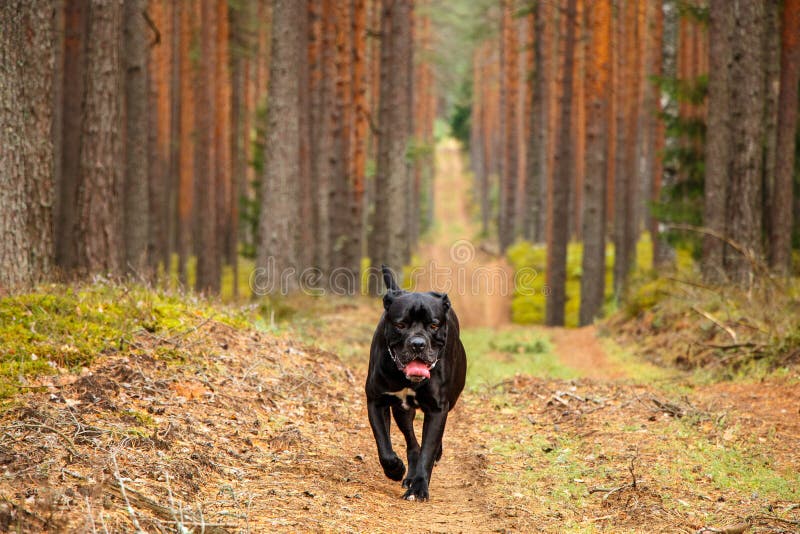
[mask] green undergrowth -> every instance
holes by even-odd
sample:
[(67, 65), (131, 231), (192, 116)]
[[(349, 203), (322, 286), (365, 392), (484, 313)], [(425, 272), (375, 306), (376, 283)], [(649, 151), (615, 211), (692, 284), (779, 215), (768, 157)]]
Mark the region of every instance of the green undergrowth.
[(577, 373), (559, 362), (547, 335), (530, 328), (512, 328), (500, 330), (494, 330), (486, 328), (464, 329), (461, 333), (461, 339), (468, 355), (468, 369), (467, 384), (474, 389), (494, 385), (517, 374), (553, 378), (575, 378)]
[[(39, 375), (74, 371), (90, 364), (97, 358), (123, 350), (138, 332), (144, 331), (163, 337), (189, 330), (200, 322), (209, 318), (235, 326), (244, 326), (248, 322), (243, 312), (228, 310), (195, 296), (149, 289), (142, 286), (96, 283), (91, 285), (72, 286), (62, 285), (43, 285), (30, 292), (4, 297), (0, 302), (0, 399), (14, 395), (27, 378)], [(181, 357), (166, 350), (161, 356), (170, 359)]]
[(786, 375), (800, 360), (800, 279), (783, 279), (761, 276), (748, 285), (706, 283), (693, 269), (666, 273), (652, 273), (634, 280), (624, 305), (608, 324), (634, 352), (660, 365), (695, 371), (696, 378), (703, 380), (761, 378), (770, 375)]
[[(512, 320), (517, 323), (526, 324), (544, 324), (548, 288), (546, 278), (546, 246), (537, 245), (524, 241), (519, 241), (508, 249), (507, 257), (517, 275), (516, 280), (517, 284), (512, 302)], [(573, 242), (568, 245), (567, 258), (567, 272), (565, 318), (565, 326), (577, 326), (580, 306), (580, 288), (582, 273), (582, 262), (583, 244), (578, 242)], [(606, 248), (605, 265), (605, 309), (607, 313), (614, 311), (617, 305), (613, 293), (614, 246), (610, 244)], [(637, 246), (636, 261), (632, 277), (648, 270), (652, 262), (652, 245), (648, 234), (644, 234)]]

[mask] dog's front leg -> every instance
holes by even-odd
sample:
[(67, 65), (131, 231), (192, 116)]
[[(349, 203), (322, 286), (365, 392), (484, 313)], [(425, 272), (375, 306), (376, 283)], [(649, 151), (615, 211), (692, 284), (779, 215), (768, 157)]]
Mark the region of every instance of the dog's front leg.
[(409, 473), (408, 479), (408, 489), (404, 495), (405, 500), (426, 500), (430, 497), (428, 488), (433, 467), (440, 449), (448, 412), (449, 406), (444, 406), (435, 411), (426, 412), (423, 427), (422, 443), (419, 460), (416, 465), (414, 473)]
[(387, 477), (393, 480), (400, 481), (403, 477), (405, 473), (405, 465), (392, 448), (389, 432), (390, 418), (389, 405), (379, 405), (376, 401), (370, 400), (368, 403), (368, 416), (378, 450), (379, 458), (382, 467)]

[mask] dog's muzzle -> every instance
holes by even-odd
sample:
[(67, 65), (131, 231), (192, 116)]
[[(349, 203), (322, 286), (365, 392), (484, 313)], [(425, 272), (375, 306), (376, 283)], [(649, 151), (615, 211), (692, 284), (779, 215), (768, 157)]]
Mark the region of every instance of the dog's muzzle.
[(432, 362), (426, 361), (418, 357), (413, 357), (404, 361), (400, 359), (390, 346), (387, 345), (388, 352), (399, 370), (404, 373), (407, 379), (413, 382), (421, 382), (422, 380), (430, 378), (430, 371), (438, 364), (439, 355), (438, 351)]

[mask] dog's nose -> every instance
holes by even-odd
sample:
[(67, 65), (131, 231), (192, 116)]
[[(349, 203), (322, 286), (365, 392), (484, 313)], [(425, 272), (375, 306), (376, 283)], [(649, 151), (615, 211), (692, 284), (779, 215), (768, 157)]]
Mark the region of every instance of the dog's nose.
[(425, 349), (426, 345), (426, 341), (421, 337), (411, 338), (410, 343), (411, 349), (415, 352), (420, 353)]

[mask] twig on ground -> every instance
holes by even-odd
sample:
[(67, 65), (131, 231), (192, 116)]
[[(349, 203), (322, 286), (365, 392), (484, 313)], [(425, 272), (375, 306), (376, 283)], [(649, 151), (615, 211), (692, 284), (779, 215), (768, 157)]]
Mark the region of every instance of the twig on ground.
[(180, 519), (178, 517), (175, 510), (175, 504), (173, 494), (171, 489), (169, 473), (164, 470), (165, 484), (167, 489), (170, 506), (170, 510), (176, 525), (177, 530), (182, 533), (186, 532), (184, 519), (183, 514), (181, 508)]
[(796, 526), (800, 526), (800, 520), (786, 519), (775, 515), (769, 514), (754, 514), (756, 515), (749, 516), (748, 519), (749, 520), (757, 519), (771, 521), (776, 521), (782, 523)]
[(119, 472), (118, 464), (116, 458), (116, 454), (112, 454), (111, 458), (114, 465), (114, 471), (113, 475), (115, 478), (121, 492), (121, 495), (126, 505), (128, 513), (138, 534), (144, 532), (139, 523), (134, 510), (127, 496), (126, 490), (121, 476)]
[(35, 423), (30, 423), (25, 422), (12, 425), (7, 428), (26, 428), (44, 430), (51, 432), (62, 438), (69, 453), (74, 457), (79, 458), (84, 456), (76, 450), (74, 442), (65, 434), (61, 431), (55, 428), (45, 424), (37, 422)]
[(611, 495), (625, 489), (629, 488), (633, 489), (636, 487), (631, 483), (627, 483), (620, 486), (612, 488), (606, 488), (600, 487), (590, 488), (588, 491), (589, 494), (604, 492), (607, 494), (603, 498), (604, 501), (608, 499)]
[(84, 497), (86, 504), (88, 517), (91, 530), (92, 534), (97, 534), (97, 532), (90, 502), (88, 495)]

